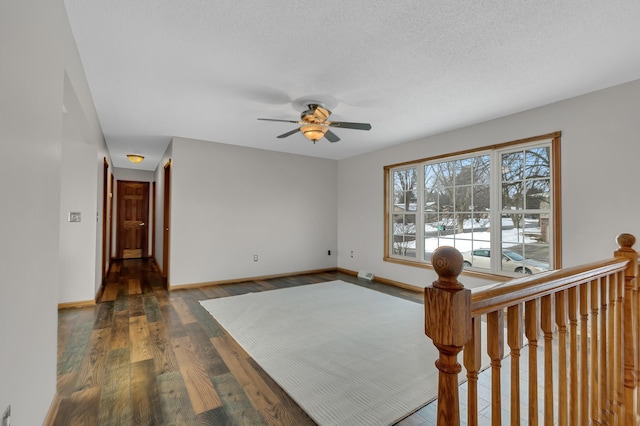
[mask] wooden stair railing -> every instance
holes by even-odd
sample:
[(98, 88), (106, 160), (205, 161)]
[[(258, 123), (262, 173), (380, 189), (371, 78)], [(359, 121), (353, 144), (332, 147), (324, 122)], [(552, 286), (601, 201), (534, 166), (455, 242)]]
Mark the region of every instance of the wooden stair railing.
[[(457, 355), (462, 351), (467, 380), (466, 425), (477, 425), (479, 421), (478, 376), (482, 366), (482, 347), (484, 342), (491, 372), (490, 415), (483, 413), (483, 423), (489, 416), (493, 425), (502, 425), (503, 412), (509, 412), (508, 424), (519, 425), (523, 419), (530, 425), (537, 425), (541, 419), (545, 425), (640, 425), (638, 383), (640, 328), (640, 294), (637, 281), (638, 253), (632, 248), (636, 238), (628, 233), (617, 236), (618, 248), (611, 259), (520, 278), (470, 291), (457, 280), (463, 268), (461, 253), (451, 247), (441, 247), (432, 254), (432, 262), (439, 278), (425, 290), (425, 331), (441, 354), (435, 364), (439, 371), (437, 422), (439, 426), (460, 425), (459, 376), (461, 368)], [(509, 378), (509, 389), (501, 389), (503, 375)], [(504, 373), (501, 366), (508, 363), (511, 368)], [(509, 354), (505, 359), (505, 333)], [(486, 337), (482, 336), (482, 328), (486, 329)]]

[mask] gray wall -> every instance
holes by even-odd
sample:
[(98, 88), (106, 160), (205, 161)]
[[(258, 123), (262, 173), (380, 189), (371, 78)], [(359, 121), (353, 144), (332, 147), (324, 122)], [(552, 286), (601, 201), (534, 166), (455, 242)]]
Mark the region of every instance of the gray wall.
[[(72, 298), (92, 298), (96, 287), (98, 234), (95, 222), (96, 211), (100, 208), (97, 202), (98, 173), (106, 150), (63, 5), (60, 0), (5, 0), (0, 3), (0, 40), (2, 63), (0, 67), (0, 157), (3, 161), (0, 170), (0, 279), (0, 412), (12, 404), (12, 425), (36, 425), (42, 423), (53, 399), (56, 384), (57, 328), (57, 305), (63, 285), (61, 275), (72, 281), (76, 279), (65, 274), (68, 258), (61, 250), (62, 240), (80, 229), (69, 230), (61, 225), (61, 211), (65, 202), (85, 209), (91, 225), (80, 230), (78, 249), (86, 250), (88, 267), (81, 269), (82, 295), (73, 294)], [(72, 170), (63, 176), (66, 149), (77, 143), (87, 144), (71, 155), (93, 165)], [(73, 175), (89, 181), (81, 198), (65, 197), (64, 182)], [(76, 100), (71, 99), (69, 89), (76, 94)], [(70, 108), (63, 114), (63, 105)]]
[[(329, 268), (336, 267), (337, 227), (337, 161), (174, 137), (172, 144), (172, 191), (170, 281), (172, 286)], [(259, 261), (254, 262), (257, 253)]]
[[(620, 232), (631, 232), (640, 238), (640, 199), (633, 190), (638, 180), (638, 160), (640, 156), (640, 121), (637, 116), (640, 109), (640, 80), (476, 125), (344, 160), (339, 163), (339, 222), (338, 265), (345, 269), (374, 271), (378, 276), (419, 286), (429, 285), (436, 277), (432, 270), (401, 265), (383, 261), (384, 238), (383, 227), (384, 218), (383, 167), (388, 165), (561, 131), (562, 241), (563, 266), (571, 266), (610, 257), (616, 248), (615, 237)], [(473, 287), (487, 282), (469, 277), (463, 277), (462, 282)], [(355, 254), (354, 259), (348, 255), (352, 249)]]

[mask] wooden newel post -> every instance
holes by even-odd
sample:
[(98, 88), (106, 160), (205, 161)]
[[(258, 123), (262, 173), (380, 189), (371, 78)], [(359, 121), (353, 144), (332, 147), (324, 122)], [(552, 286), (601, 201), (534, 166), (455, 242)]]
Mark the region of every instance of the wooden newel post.
[(452, 247), (443, 246), (434, 251), (431, 260), (439, 279), (430, 286), (426, 287), (424, 296), (425, 306), (425, 333), (433, 342), (439, 351), (439, 358), (435, 364), (439, 371), (438, 396), (438, 413), (437, 426), (450, 425), (460, 425), (458, 384), (458, 374), (462, 370), (457, 358), (458, 354), (471, 338), (471, 291), (463, 286), (457, 279), (463, 268), (463, 258), (459, 251)]
[(616, 237), (619, 249), (614, 252), (614, 257), (624, 257), (629, 259), (629, 263), (624, 273), (625, 283), (623, 307), (623, 316), (624, 320), (623, 327), (623, 367), (624, 371), (623, 380), (624, 395), (620, 395), (624, 408), (624, 425), (636, 425), (636, 412), (638, 408), (636, 400), (636, 392), (638, 384), (638, 353), (640, 336), (638, 312), (638, 254), (632, 247), (637, 239), (631, 234), (622, 233)]

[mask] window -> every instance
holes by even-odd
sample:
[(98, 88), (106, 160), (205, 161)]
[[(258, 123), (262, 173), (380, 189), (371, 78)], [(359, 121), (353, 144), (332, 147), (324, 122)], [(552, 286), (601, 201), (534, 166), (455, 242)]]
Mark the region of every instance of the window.
[(385, 199), (385, 260), (418, 265), (429, 264), (432, 252), (443, 245), (456, 247), (463, 254), (465, 269), (500, 274), (532, 274), (559, 267), (559, 239), (555, 231), (559, 225), (559, 133), (482, 148), (471, 152), (459, 153), (397, 165), (385, 167), (386, 190)]

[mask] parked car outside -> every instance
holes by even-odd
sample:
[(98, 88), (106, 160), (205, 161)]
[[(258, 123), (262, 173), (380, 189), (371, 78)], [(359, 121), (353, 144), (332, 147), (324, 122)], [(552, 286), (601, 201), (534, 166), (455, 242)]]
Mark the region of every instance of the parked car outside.
[[(506, 272), (511, 272), (523, 274), (531, 274), (550, 270), (548, 263), (525, 258), (519, 254), (510, 250), (502, 250), (502, 270)], [(468, 252), (462, 253), (465, 267), (472, 267), (486, 269), (491, 269), (490, 260), (491, 253), (490, 249), (477, 249)]]

